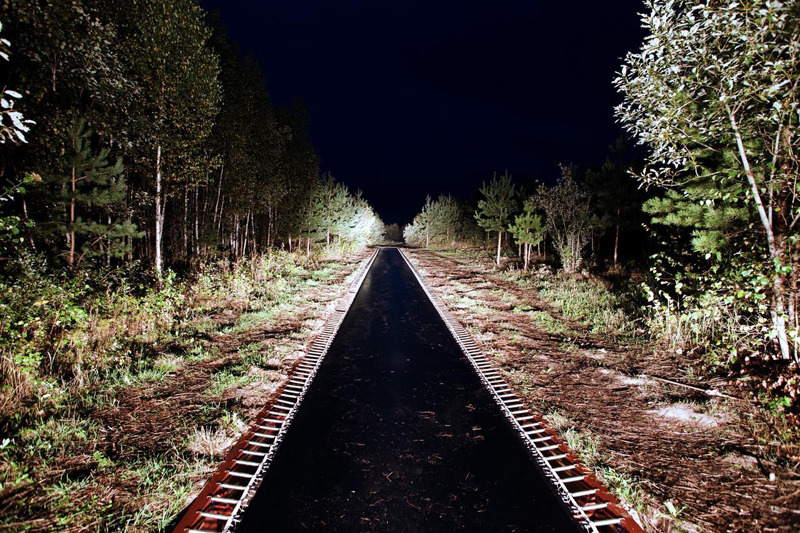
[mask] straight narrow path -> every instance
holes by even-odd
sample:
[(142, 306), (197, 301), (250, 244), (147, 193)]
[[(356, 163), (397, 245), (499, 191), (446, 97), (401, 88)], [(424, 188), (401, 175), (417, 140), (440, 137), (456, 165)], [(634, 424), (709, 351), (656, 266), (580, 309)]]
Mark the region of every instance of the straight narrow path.
[(388, 532), (501, 531), (578, 531), (577, 527), (460, 352), (459, 348), (396, 248), (380, 251), (335, 339), (258, 493), (248, 507), (239, 531), (384, 531)]

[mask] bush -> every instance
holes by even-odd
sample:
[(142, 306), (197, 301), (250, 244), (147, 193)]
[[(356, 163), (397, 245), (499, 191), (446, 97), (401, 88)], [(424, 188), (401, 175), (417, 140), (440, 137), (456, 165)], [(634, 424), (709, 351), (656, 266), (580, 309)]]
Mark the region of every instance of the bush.
[(68, 386), (84, 386), (111, 369), (128, 366), (142, 354), (141, 346), (157, 342), (171, 326), (183, 307), (184, 286), (176, 282), (174, 274), (167, 273), (160, 290), (132, 284), (129, 270), (107, 269), (96, 273), (80, 272), (74, 276), (52, 269), (42, 257), (27, 254), (14, 261), (0, 281), (0, 370), (2, 377), (2, 409), (14, 412), (20, 403), (40, 403), (46, 400), (53, 401), (57, 392)]
[(585, 278), (566, 274), (547, 275), (539, 280), (539, 291), (546, 300), (556, 305), (565, 316), (583, 321), (588, 324), (593, 332), (614, 335), (635, 334), (636, 319), (634, 321), (636, 305), (636, 293), (630, 286), (618, 291), (612, 290), (605, 281), (592, 277)]

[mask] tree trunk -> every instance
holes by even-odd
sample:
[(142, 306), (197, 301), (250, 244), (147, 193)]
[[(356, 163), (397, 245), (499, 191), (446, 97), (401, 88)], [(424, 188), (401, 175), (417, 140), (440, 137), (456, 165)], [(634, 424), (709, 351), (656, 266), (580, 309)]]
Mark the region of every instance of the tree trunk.
[(221, 165), (216, 201), (214, 211), (213, 223), (216, 226), (218, 218), (218, 214), (221, 219), (221, 208), (222, 184), (224, 172), (224, 165), (225, 164)]
[(196, 256), (200, 254), (199, 245), (200, 247), (199, 230), (199, 185), (195, 187), (195, 196), (194, 205), (195, 209), (194, 214), (194, 244), (193, 249)]
[(225, 201), (226, 199), (224, 193), (222, 196), (220, 207), (220, 212), (219, 219), (217, 225), (217, 232), (219, 236), (220, 240), (222, 240), (222, 228), (224, 209)]
[(232, 233), (232, 249), (234, 258), (237, 259), (239, 258), (239, 237), (240, 219), (239, 215), (235, 215), (235, 221)]
[(246, 218), (246, 224), (244, 230), (244, 237), (242, 251), (242, 257), (246, 256), (248, 243), (248, 234), (250, 226), (250, 211), (248, 211)]
[(158, 279), (161, 280), (162, 276), (162, 239), (163, 233), (165, 198), (162, 203), (162, 178), (160, 165), (161, 161), (161, 145), (157, 145), (156, 164), (156, 184), (155, 207), (155, 237), (154, 241), (155, 259), (155, 268)]
[(618, 250), (619, 246), (620, 228), (620, 224), (616, 224), (615, 239), (613, 258), (613, 268), (616, 270), (618, 262)]
[[(767, 238), (771, 258), (775, 264), (781, 264), (781, 260), (784, 250), (784, 242), (776, 240), (771, 220), (764, 207), (756, 180), (752, 170), (734, 114), (730, 107), (726, 105), (729, 117), (736, 141), (739, 154), (755, 204)], [(792, 355), (789, 345), (785, 317), (785, 275), (774, 269), (773, 275), (772, 316), (777, 338), (783, 359), (791, 359)]]
[(108, 225), (108, 229), (105, 237), (106, 243), (106, 264), (109, 268), (111, 264), (112, 246), (112, 241), (110, 236), (108, 232), (110, 232), (112, 223), (112, 218), (109, 214), (107, 218)]
[[(798, 321), (798, 270), (800, 270), (800, 256), (797, 245), (792, 245), (791, 262), (791, 274), (789, 294), (788, 316), (793, 329), (797, 332), (800, 328)], [(796, 338), (793, 348), (796, 359), (800, 351), (800, 338)]]
[(188, 259), (189, 253), (189, 220), (188, 216), (189, 196), (189, 186), (187, 182), (184, 189), (184, 206), (182, 235), (183, 237), (183, 248), (184, 260)]
[(529, 267), (530, 253), (532, 245), (528, 243), (525, 243), (524, 248), (524, 270), (527, 271)]
[(76, 191), (76, 167), (73, 163), (71, 170), (71, 184), (70, 207), (69, 243), (70, 247), (68, 259), (68, 262), (70, 269), (74, 269), (75, 243), (75, 234), (74, 230), (75, 214), (75, 207), (76, 201), (75, 197)]
[(497, 249), (496, 264), (499, 268), (500, 264), (501, 251), (502, 243), (502, 236), (503, 232), (502, 231), (498, 231), (498, 238)]
[(547, 260), (546, 251), (546, 241), (547, 233), (545, 230), (544, 235), (542, 241), (542, 251), (543, 259), (546, 263)]
[[(133, 261), (133, 237), (128, 235), (127, 240), (127, 260), (129, 263)], [(129, 226), (132, 222), (129, 216), (127, 224), (128, 222)]]

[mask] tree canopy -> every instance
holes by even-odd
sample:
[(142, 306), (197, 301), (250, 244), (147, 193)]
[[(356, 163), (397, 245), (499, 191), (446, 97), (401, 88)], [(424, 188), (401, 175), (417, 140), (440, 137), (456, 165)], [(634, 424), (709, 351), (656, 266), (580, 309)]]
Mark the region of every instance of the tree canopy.
[(711, 286), (698, 279), (695, 289), (712, 291), (728, 306), (756, 309), (766, 306), (762, 300), (766, 294), (772, 323), (769, 336), (776, 339), (783, 358), (798, 357), (797, 310), (798, 245), (797, 226), (800, 217), (797, 178), (800, 168), (799, 104), (800, 60), (800, 6), (795, 2), (698, 2), (652, 0), (643, 20), (649, 35), (638, 53), (629, 53), (615, 83), (625, 98), (616, 113), (631, 134), (649, 149), (645, 168), (638, 176), (643, 184), (667, 188), (662, 198), (649, 202), (647, 208), (658, 223), (689, 228), (693, 249), (709, 261), (708, 268), (718, 272)]

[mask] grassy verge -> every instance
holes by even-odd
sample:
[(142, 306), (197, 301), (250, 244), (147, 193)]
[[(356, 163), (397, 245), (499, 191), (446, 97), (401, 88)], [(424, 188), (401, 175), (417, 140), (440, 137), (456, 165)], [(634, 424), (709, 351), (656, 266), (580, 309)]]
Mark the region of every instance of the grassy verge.
[(102, 290), (100, 284), (44, 276), (29, 263), (30, 272), (3, 286), (0, 307), (12, 316), (0, 328), (3, 381), (0, 390), (0, 529), (36, 531), (102, 529), (162, 530), (186, 504), (229, 445), (282, 379), (289, 364), (357, 265), (352, 256), (331, 260), (311, 260), (301, 255), (276, 252), (232, 265), (223, 262), (204, 265), (192, 279), (180, 281), (169, 275), (160, 291), (144, 289), (122, 276)]
[[(547, 268), (533, 269), (527, 272), (513, 268), (495, 271), (496, 275), (522, 288), (538, 293), (544, 301), (562, 316), (578, 321), (588, 327), (591, 332), (619, 337), (641, 335), (644, 331), (642, 327), (642, 318), (639, 314), (640, 298), (638, 287), (630, 281), (613, 283), (598, 277), (583, 275), (566, 275), (553, 273)], [(438, 252), (461, 261), (490, 267), (491, 259), (485, 250), (471, 249), (445, 249)], [(562, 327), (552, 323), (557, 320), (540, 311), (539, 315), (546, 327)]]

